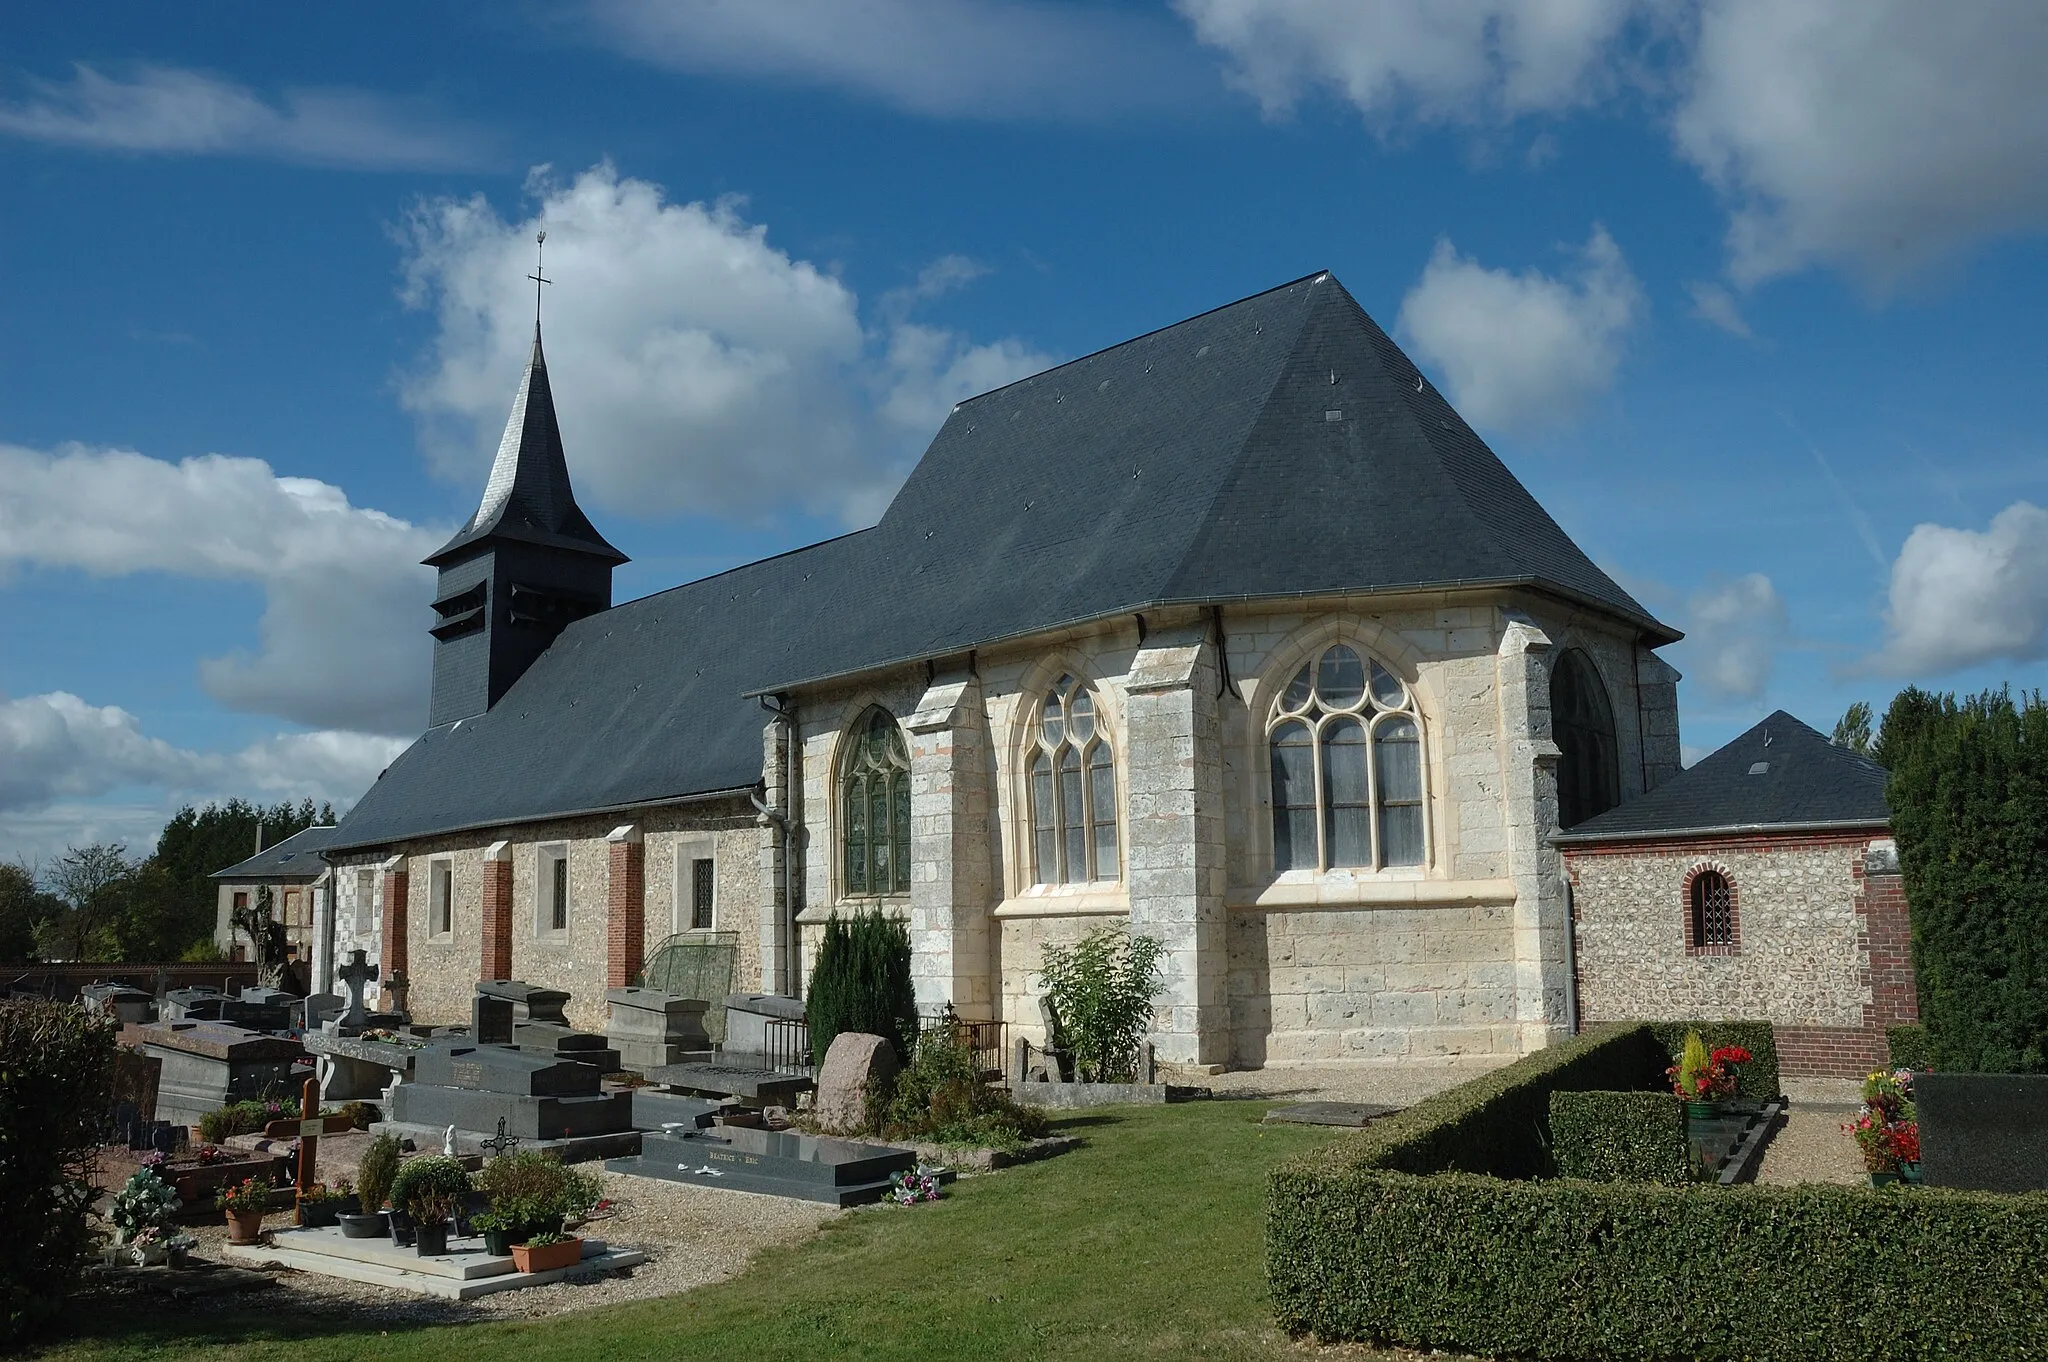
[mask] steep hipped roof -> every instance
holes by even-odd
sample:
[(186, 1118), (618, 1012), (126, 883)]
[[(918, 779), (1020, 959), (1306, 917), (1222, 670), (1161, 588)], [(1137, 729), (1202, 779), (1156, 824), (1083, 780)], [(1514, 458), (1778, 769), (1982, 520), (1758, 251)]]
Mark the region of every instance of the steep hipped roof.
[(748, 788), (759, 780), (763, 712), (746, 696), (980, 648), (1004, 639), (1168, 605), (1338, 593), (1520, 584), (1604, 611), (1657, 645), (1677, 639), (1579, 550), (1333, 277), (1319, 273), (996, 390), (957, 406), (877, 527), (621, 606), (573, 624), (486, 715), (428, 733), (390, 768), (345, 820), (341, 846), (369, 846), (426, 834)]
[(1756, 831), (1786, 831), (1885, 827), (1888, 823), (1885, 769), (1869, 758), (1838, 745), (1781, 709), (1721, 748), (1650, 792), (1554, 836), (1557, 843), (1571, 844)]
[(316, 878), (327, 869), (319, 854), (333, 843), (337, 834), (336, 825), (321, 825), (307, 828), (230, 867), (213, 873), (209, 878), (225, 882), (273, 883)]
[(457, 534), (425, 562), (437, 567), (480, 540), (501, 538), (585, 552), (618, 564), (629, 560), (600, 535), (578, 506), (571, 487), (537, 321), (532, 349), (478, 510)]

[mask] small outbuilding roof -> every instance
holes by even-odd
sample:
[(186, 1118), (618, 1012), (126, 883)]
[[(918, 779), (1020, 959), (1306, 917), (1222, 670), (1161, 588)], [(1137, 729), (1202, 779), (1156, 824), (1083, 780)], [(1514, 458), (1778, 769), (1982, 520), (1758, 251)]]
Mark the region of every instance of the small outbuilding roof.
[(210, 878), (220, 882), (277, 883), (315, 879), (327, 869), (319, 853), (334, 841), (339, 828), (333, 825), (321, 825), (305, 829), (228, 868), (213, 873)]
[(1841, 747), (1782, 709), (1648, 793), (1555, 835), (1552, 841), (1565, 845), (1750, 832), (1787, 832), (1888, 827), (1885, 769), (1866, 755)]

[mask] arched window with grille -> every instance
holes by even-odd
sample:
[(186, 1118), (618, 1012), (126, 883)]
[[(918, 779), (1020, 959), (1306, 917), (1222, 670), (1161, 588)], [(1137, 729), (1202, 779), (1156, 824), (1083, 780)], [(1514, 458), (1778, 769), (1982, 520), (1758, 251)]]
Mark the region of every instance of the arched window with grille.
[(1716, 868), (1702, 867), (1692, 874), (1688, 888), (1688, 946), (1692, 951), (1721, 953), (1734, 951), (1739, 941), (1734, 888), (1726, 874)]
[(849, 734), (840, 772), (843, 855), (843, 893), (849, 897), (872, 897), (908, 893), (910, 886), (910, 763), (906, 744), (896, 719), (877, 706), (863, 714)]
[(1421, 724), (1409, 689), (1391, 671), (1346, 645), (1335, 644), (1301, 667), (1274, 705), (1267, 727), (1272, 786), (1275, 867), (1277, 871), (1422, 866), (1428, 859), (1424, 812), (1425, 790)]
[(1066, 674), (1046, 693), (1040, 705), (1036, 742), (1029, 761), (1035, 883), (1047, 884), (1117, 881), (1121, 875), (1113, 746), (1088, 688)]
[(1620, 801), (1619, 758), (1615, 722), (1607, 692), (1592, 661), (1583, 650), (1574, 648), (1562, 651), (1553, 665), (1550, 688), (1553, 737), (1560, 750), (1557, 775), (1560, 828), (1567, 828), (1615, 807)]

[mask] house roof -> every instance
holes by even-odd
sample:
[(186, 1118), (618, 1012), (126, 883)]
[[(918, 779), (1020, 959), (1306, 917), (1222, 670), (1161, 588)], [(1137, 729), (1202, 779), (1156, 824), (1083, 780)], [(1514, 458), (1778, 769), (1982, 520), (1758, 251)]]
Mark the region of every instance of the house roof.
[(968, 651), (1014, 637), (1171, 605), (1430, 588), (1525, 586), (1603, 611), (1658, 645), (1678, 639), (1584, 555), (1332, 275), (1320, 272), (960, 403), (876, 527), (616, 607), (573, 624), (487, 714), (427, 734), (385, 772), (343, 823), (342, 846), (368, 846), (426, 834), (750, 788), (759, 780), (763, 713), (749, 697)]
[(600, 534), (577, 505), (571, 486), (537, 321), (532, 349), (479, 508), (452, 539), (424, 562), (438, 567), (484, 539), (507, 539), (585, 552), (618, 564), (629, 560)]
[(327, 869), (319, 853), (335, 842), (337, 825), (320, 825), (305, 829), (228, 868), (213, 873), (209, 878), (224, 882), (275, 883), (315, 879)]
[(1781, 709), (1705, 758), (1645, 794), (1556, 835), (1553, 840), (1564, 845), (1730, 833), (1885, 827), (1890, 819), (1885, 795), (1887, 771), (1868, 757), (1838, 745)]

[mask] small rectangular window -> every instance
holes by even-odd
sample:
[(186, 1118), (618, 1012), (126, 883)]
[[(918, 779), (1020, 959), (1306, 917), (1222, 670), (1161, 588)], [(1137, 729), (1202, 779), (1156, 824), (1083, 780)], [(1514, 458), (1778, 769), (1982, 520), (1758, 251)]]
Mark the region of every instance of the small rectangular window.
[(436, 860), (430, 864), (430, 930), (433, 935), (452, 936), (452, 864), (446, 860)]
[(566, 844), (540, 847), (538, 857), (539, 881), (539, 896), (537, 930), (542, 933), (555, 933), (567, 931), (570, 907), (569, 870)]
[(709, 931), (714, 925), (715, 864), (712, 858), (696, 858), (691, 861), (691, 899), (690, 930)]
[(246, 912), (250, 898), (246, 891), (236, 891), (232, 897), (232, 905), (235, 912)]

